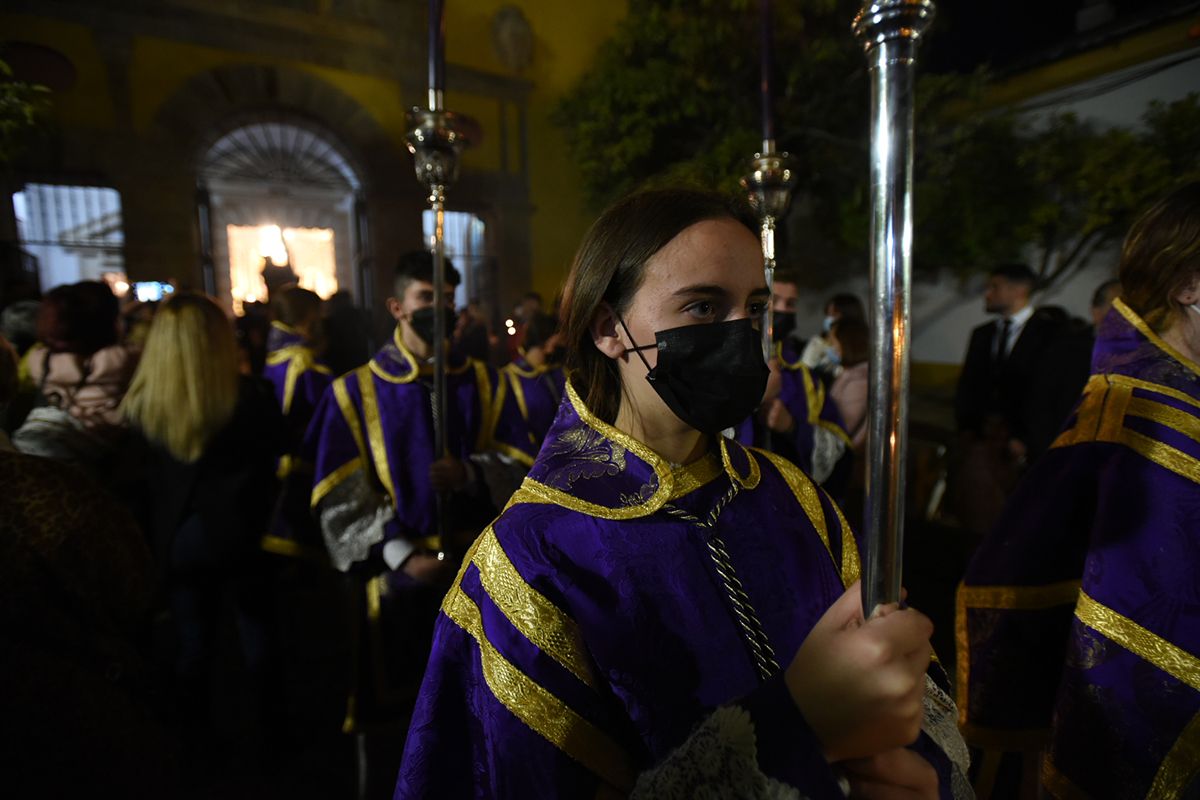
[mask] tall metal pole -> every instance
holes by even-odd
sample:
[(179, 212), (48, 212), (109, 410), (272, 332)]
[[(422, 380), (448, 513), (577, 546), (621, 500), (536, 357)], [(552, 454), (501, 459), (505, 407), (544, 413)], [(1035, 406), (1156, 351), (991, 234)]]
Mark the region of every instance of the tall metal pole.
[(863, 6), (852, 26), (865, 47), (871, 82), (871, 271), (868, 457), (865, 511), (865, 571), (862, 587), (864, 612), (869, 616), (879, 604), (899, 602), (901, 592), (910, 352), (910, 300), (912, 243), (913, 101), (915, 61), (918, 41), (933, 19), (934, 5), (930, 0), (879, 0)]
[[(479, 128), (471, 119), (443, 110), (444, 51), (443, 0), (429, 0), (429, 109), (413, 108), (409, 115), (408, 149), (413, 155), (417, 179), (428, 189), (427, 201), (436, 219), (430, 242), (434, 269), (434, 377), (432, 402), (436, 452), (440, 458), (449, 454), (447, 435), (446, 343), (448, 330), (445, 297), (446, 276), (444, 236), (445, 190), (458, 178), (459, 158), (463, 149), (479, 139)], [(443, 537), (443, 551), (447, 547), (439, 497), (438, 531)]]
[[(762, 133), (762, 151), (755, 154), (750, 163), (750, 172), (741, 179), (741, 184), (748, 193), (749, 203), (759, 218), (761, 247), (763, 252), (765, 281), (768, 291), (773, 293), (774, 277), (776, 263), (775, 224), (787, 211), (795, 178), (790, 168), (788, 153), (776, 153), (775, 128), (771, 82), (772, 65), (771, 50), (771, 15), (770, 0), (760, 0), (760, 86)], [(774, 327), (773, 303), (769, 301), (763, 318), (762, 331), (764, 359), (769, 359), (772, 354)]]

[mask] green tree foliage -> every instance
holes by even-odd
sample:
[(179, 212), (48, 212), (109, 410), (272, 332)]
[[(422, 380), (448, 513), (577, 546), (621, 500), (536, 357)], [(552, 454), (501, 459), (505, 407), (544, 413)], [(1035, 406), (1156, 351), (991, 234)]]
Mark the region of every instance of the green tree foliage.
[[(1003, 261), (1039, 253), (1036, 264), (1048, 286), (1082, 267), (1093, 252), (1121, 235), (1138, 209), (1179, 181), (1197, 174), (1196, 138), (1200, 131), (1200, 107), (1195, 96), (1174, 105), (1150, 105), (1141, 128), (1100, 130), (1068, 115), (1030, 120), (1006, 111), (981, 111), (987, 75), (920, 74), (916, 105), (915, 262), (918, 273), (967, 275)], [(594, 66), (559, 103), (554, 118), (565, 132), (590, 202), (596, 209), (638, 187), (680, 183), (736, 191), (751, 154), (760, 149), (758, 3), (753, 0), (632, 0), (627, 18), (599, 52)], [(775, 5), (774, 32), (777, 137), (781, 149), (791, 152), (799, 180), (792, 212), (784, 227), (784, 250), (810, 285), (826, 283), (865, 265), (868, 224), (868, 90), (865, 58), (849, 27), (859, 3), (854, 0), (807, 0)]]
[(49, 107), (49, 90), (44, 87), (15, 80), (11, 68), (0, 59), (0, 168), (6, 168), (26, 149), (30, 132), (39, 125)]

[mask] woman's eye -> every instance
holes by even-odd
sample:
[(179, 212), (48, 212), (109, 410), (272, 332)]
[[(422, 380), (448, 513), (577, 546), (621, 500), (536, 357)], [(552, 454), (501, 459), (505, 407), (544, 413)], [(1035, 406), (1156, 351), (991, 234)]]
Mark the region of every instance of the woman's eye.
[(714, 311), (714, 307), (712, 303), (707, 301), (699, 301), (688, 306), (684, 311), (697, 318), (706, 318), (712, 316)]
[(749, 315), (753, 318), (757, 318), (761, 317), (765, 314), (767, 307), (766, 302), (749, 303), (748, 310)]

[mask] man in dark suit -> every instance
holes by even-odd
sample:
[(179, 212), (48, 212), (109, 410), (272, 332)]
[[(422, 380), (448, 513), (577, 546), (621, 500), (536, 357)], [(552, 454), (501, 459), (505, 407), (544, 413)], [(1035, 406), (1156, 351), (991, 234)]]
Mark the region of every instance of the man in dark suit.
[(997, 318), (973, 330), (956, 393), (956, 415), (959, 430), (988, 439), (1006, 441), (1009, 454), (1020, 464), (1031, 455), (1031, 442), (1030, 395), (1034, 387), (1033, 379), (1042, 355), (1059, 332), (1059, 324), (1049, 315), (1037, 315), (1029, 300), (1037, 282), (1034, 273), (1024, 264), (1004, 264), (990, 271), (984, 297), (986, 311)]

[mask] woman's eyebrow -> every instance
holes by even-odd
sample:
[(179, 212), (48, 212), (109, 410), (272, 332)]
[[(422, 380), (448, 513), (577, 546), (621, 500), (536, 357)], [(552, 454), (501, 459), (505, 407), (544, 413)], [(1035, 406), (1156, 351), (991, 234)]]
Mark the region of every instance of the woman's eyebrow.
[(697, 284), (682, 288), (674, 292), (672, 296), (679, 297), (697, 296), (716, 297), (728, 297), (730, 293), (728, 290), (721, 286), (713, 284)]

